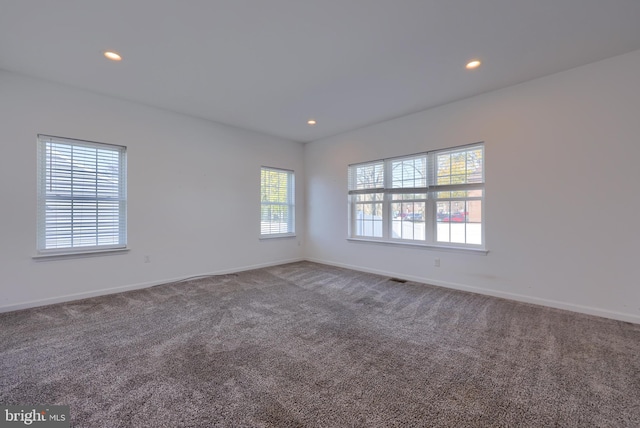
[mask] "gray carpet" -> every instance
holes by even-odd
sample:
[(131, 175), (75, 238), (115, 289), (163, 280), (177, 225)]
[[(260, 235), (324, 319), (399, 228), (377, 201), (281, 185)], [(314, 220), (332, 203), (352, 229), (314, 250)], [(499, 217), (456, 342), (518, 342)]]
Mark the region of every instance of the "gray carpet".
[(610, 320), (408, 282), (402, 284), (379, 276), (306, 262), (301, 262), (231, 275), (219, 276), (0, 315), (0, 404), (70, 404), (74, 427), (345, 427), (384, 427), (403, 426), (454, 427), (640, 426), (640, 325)]

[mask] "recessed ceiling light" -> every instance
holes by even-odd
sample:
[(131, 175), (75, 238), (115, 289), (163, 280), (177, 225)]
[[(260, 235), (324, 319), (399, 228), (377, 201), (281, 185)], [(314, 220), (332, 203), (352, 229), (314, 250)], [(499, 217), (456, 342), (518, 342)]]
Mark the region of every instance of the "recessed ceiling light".
[(104, 54), (104, 56), (108, 59), (115, 61), (120, 61), (122, 58), (119, 54), (113, 51), (105, 51)]
[(317, 123), (317, 121), (313, 119), (311, 119), (307, 121), (307, 124), (311, 126), (316, 125)]
[(474, 69), (480, 66), (481, 65), (481, 61), (479, 60), (473, 60), (466, 64), (466, 68), (469, 69)]

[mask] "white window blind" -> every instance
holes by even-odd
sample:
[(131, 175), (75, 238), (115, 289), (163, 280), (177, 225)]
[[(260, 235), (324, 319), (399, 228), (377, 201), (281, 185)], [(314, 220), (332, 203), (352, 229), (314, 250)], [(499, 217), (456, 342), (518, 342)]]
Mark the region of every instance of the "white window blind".
[(126, 148), (122, 146), (103, 144), (44, 135), (38, 135), (38, 207), (37, 248), (39, 253), (44, 254), (50, 253), (85, 252), (126, 247)]
[(394, 158), (349, 165), (349, 237), (354, 238), (428, 245), (484, 248), (483, 204), (484, 198), (484, 143), (476, 144)]
[(294, 172), (292, 171), (274, 168), (261, 167), (261, 236), (268, 237), (293, 236), (295, 232), (294, 176)]

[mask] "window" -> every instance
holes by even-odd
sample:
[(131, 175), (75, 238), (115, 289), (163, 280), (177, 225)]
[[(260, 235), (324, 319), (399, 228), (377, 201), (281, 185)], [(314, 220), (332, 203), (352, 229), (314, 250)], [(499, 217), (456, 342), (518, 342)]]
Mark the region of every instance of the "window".
[(38, 135), (38, 205), (37, 250), (41, 254), (80, 253), (111, 249), (126, 248), (126, 147), (42, 135)]
[(483, 212), (484, 192), (484, 144), (478, 143), (471, 145), (401, 157), (351, 165), (349, 167), (349, 238), (448, 247), (484, 248)]
[(295, 232), (295, 227), (294, 216), (295, 212), (294, 197), (294, 175), (293, 171), (278, 169), (274, 168), (262, 167), (261, 170), (261, 237), (273, 237), (294, 236)]

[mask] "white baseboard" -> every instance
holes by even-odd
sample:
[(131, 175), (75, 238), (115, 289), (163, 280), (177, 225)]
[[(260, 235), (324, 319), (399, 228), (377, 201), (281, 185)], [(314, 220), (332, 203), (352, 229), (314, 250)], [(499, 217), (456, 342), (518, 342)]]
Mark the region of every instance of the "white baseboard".
[(162, 284), (180, 281), (190, 278), (204, 276), (229, 274), (295, 262), (304, 261), (304, 258), (291, 259), (227, 269), (185, 277), (170, 278), (110, 288), (89, 291), (48, 298), (29, 301), (4, 306), (0, 306), (0, 313), (13, 311), (72, 301), (135, 290), (147, 288)]
[(640, 316), (597, 308), (541, 298), (496, 290), (488, 289), (456, 283), (441, 281), (394, 272), (369, 268), (331, 261), (312, 258), (306, 258), (307, 261), (364, 272), (403, 279), (411, 281), (479, 294), (502, 298), (510, 300), (538, 305), (606, 318), (638, 324), (640, 324)]
[(291, 259), (245, 266), (232, 268), (185, 277), (170, 278), (97, 290), (17, 303), (0, 307), (0, 313), (84, 299), (99, 296), (112, 294), (141, 289), (200, 276), (221, 275), (234, 273), (306, 260), (312, 262), (380, 275), (399, 278), (422, 283), (458, 290), (497, 297), (515, 301), (533, 304), (628, 322), (640, 324), (640, 316), (597, 308), (513, 293), (483, 288), (457, 283), (447, 282), (390, 271), (374, 269), (327, 260), (311, 258), (296, 258)]

